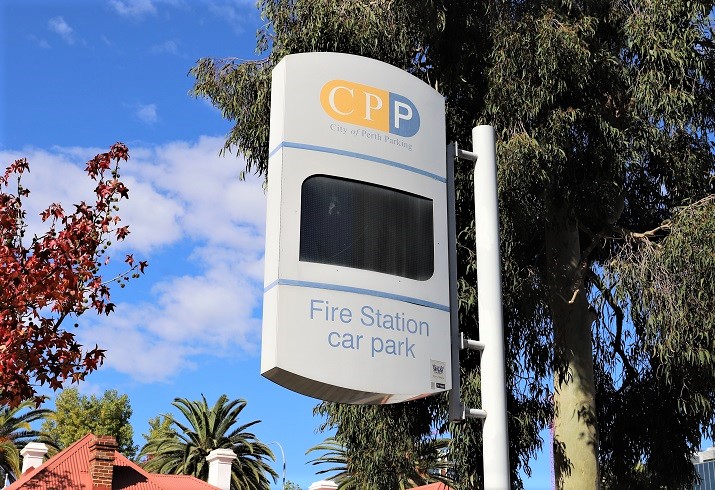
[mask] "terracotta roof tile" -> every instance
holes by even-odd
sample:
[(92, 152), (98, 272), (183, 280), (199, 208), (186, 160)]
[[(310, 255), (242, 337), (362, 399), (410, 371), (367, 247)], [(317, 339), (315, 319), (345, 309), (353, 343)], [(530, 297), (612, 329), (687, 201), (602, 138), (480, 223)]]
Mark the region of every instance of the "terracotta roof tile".
[[(89, 473), (90, 443), (95, 436), (88, 434), (37, 468), (29, 470), (5, 490), (92, 490), (92, 480)], [(119, 452), (115, 452), (114, 466), (112, 484), (112, 490), (216, 490), (216, 487), (194, 477), (181, 475), (163, 475), (147, 473), (144, 469), (129, 460)]]
[(151, 474), (152, 480), (159, 483), (168, 489), (197, 490), (216, 490), (216, 487), (194, 477), (185, 475), (175, 475), (155, 474)]

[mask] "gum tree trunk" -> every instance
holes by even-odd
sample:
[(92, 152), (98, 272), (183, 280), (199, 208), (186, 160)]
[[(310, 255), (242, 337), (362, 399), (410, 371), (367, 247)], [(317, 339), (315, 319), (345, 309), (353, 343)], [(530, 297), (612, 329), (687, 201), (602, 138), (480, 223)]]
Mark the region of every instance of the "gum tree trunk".
[(568, 211), (561, 208), (552, 210), (553, 221), (547, 226), (548, 272), (551, 308), (554, 327), (554, 343), (556, 367), (554, 377), (554, 468), (556, 480), (556, 488), (566, 490), (584, 490), (599, 488), (598, 446), (591, 327), (594, 317), (590, 310), (579, 267), (580, 259), (580, 245), (577, 221), (567, 216)]

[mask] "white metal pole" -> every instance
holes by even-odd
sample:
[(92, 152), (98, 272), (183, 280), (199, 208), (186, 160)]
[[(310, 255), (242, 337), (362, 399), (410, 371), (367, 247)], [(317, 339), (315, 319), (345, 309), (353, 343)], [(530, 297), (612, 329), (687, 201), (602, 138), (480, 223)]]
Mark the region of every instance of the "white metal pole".
[(481, 360), (481, 380), (482, 408), (487, 414), (483, 427), (484, 490), (504, 490), (510, 488), (510, 476), (506, 397), (505, 358), (503, 327), (501, 279), (501, 265), (499, 243), (499, 225), (496, 168), (496, 149), (494, 128), (484, 125), (472, 129), (473, 151), (478, 155), (474, 175), (475, 212), (479, 322), (480, 340), (485, 346)]

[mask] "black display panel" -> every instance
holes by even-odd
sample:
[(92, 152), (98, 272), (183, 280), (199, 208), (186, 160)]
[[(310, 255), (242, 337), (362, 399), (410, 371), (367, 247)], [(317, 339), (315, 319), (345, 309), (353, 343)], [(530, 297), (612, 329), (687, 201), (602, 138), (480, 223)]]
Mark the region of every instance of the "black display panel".
[(303, 183), (301, 192), (300, 243), (299, 259), (303, 261), (342, 266), (390, 274), (417, 280), (428, 280), (434, 273), (433, 216), (433, 200), (394, 189), (354, 180), (322, 175), (308, 177)]

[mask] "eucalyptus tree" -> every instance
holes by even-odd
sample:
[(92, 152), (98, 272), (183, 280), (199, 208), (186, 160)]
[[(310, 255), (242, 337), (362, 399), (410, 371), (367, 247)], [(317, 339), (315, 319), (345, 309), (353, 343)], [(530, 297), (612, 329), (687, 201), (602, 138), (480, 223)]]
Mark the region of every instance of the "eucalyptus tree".
[[(715, 214), (715, 152), (713, 146), (715, 128), (713, 0), (536, 0), (531, 2), (455, 0), (265, 0), (258, 4), (267, 25), (258, 33), (257, 60), (201, 59), (193, 68), (195, 95), (208, 98), (234, 124), (224, 148), (245, 156), (245, 171), (267, 174), (270, 71), (285, 54), (308, 51), (339, 51), (373, 57), (403, 68), (438, 89), (446, 99), (448, 139), (467, 143), (472, 126), (489, 123), (497, 128), (503, 282), (512, 481), (520, 487), (518, 471), (540, 447), (539, 431), (553, 425), (554, 469), (558, 488), (642, 488), (686, 486), (694, 476), (689, 456), (704, 435), (713, 436), (715, 389)], [(470, 167), (460, 165), (456, 171), (460, 330), (477, 339), (475, 235)], [(408, 409), (416, 419), (427, 418), (452, 433), (458, 485), (472, 489), (481, 483), (479, 423), (446, 426), (444, 408), (436, 399), (413, 403)], [(322, 404), (339, 442), (345, 444), (373, 407), (346, 407)], [(478, 407), (478, 359), (469, 353), (462, 360), (463, 399)], [(388, 438), (380, 442), (386, 451), (393, 442)], [(359, 436), (347, 448), (358, 451)]]
[(221, 395), (212, 408), (208, 406), (206, 399), (202, 394), (202, 400), (192, 401), (177, 397), (172, 404), (187, 421), (182, 422), (172, 417), (164, 417), (163, 421), (159, 419), (152, 419), (151, 430), (147, 442), (142, 448), (140, 456), (145, 458), (144, 466), (147, 471), (165, 474), (177, 474), (190, 475), (203, 480), (208, 481), (208, 463), (205, 458), (215, 449), (231, 449), (238, 456), (232, 463), (231, 490), (253, 490), (270, 488), (269, 477), (275, 483), (278, 476), (266, 461), (275, 459), (267, 445), (259, 441), (253, 433), (246, 430), (261, 421), (257, 420), (236, 426), (239, 422), (240, 415), (248, 402), (240, 399), (231, 400), (225, 395)]
[(0, 408), (0, 483), (5, 481), (6, 477), (11, 482), (17, 479), (21, 470), (21, 462), (20, 451), (28, 442), (40, 441), (40, 432), (32, 428), (32, 423), (44, 419), (51, 411), (46, 409), (32, 409), (34, 403), (26, 401), (13, 408), (7, 406)]

